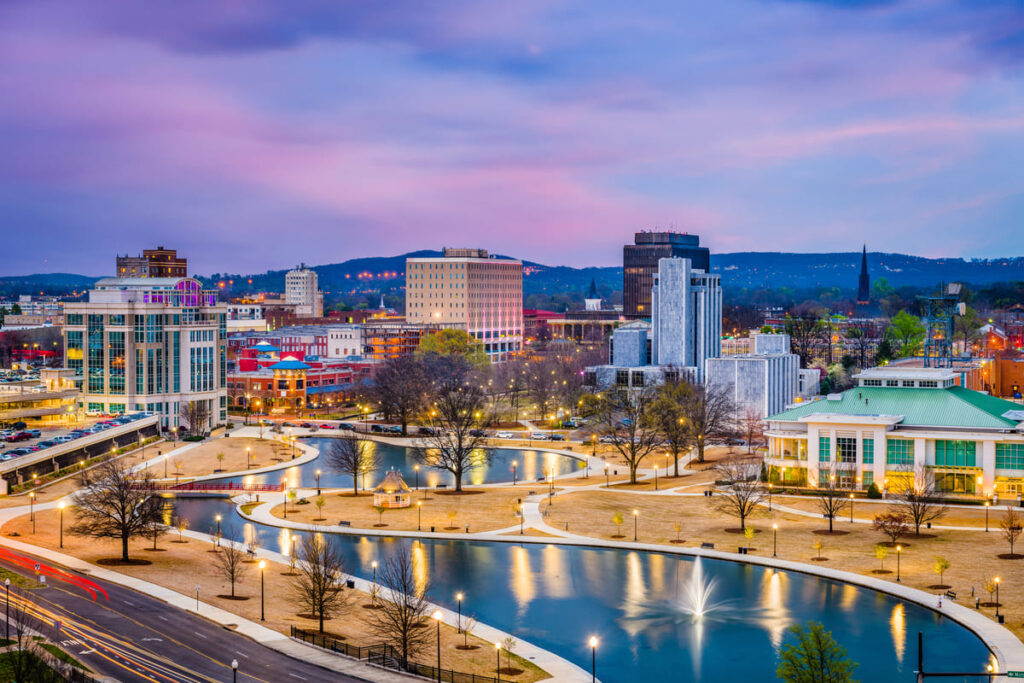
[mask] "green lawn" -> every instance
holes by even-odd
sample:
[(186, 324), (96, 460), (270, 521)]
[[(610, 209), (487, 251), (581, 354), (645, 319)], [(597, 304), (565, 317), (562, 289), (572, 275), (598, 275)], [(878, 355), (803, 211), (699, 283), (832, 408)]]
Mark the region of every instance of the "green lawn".
[(4, 568), (0, 568), (0, 588), (8, 578), (11, 582), (12, 586), (16, 586), (25, 589), (37, 589), (43, 587), (44, 584), (38, 582), (31, 578), (25, 577), (19, 574)]
[[(64, 679), (34, 654), (27, 654), (28, 659), (23, 668), (29, 677), (23, 680), (30, 680), (34, 683), (61, 683)], [(12, 652), (0, 653), (0, 683), (20, 683), (15, 681), (16, 667), (12, 659), (18, 655)]]
[(86, 671), (90, 671), (90, 669), (73, 657), (65, 652), (55, 645), (48, 643), (43, 643), (40, 645), (55, 657), (60, 660), (75, 667)]

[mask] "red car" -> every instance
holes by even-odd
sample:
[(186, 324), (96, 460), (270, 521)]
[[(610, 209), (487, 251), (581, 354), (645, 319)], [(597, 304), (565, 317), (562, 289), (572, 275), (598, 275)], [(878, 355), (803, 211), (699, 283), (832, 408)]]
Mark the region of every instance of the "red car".
[(6, 438), (6, 441), (11, 443), (25, 441), (29, 440), (33, 437), (25, 431), (21, 431), (11, 435)]
[(324, 423), (326, 424), (320, 424), (319, 427), (321, 429), (336, 429), (336, 427), (332, 425), (328, 424)]

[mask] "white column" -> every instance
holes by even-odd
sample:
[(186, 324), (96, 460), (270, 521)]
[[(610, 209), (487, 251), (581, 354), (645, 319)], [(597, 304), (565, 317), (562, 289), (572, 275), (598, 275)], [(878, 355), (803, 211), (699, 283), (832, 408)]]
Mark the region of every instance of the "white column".
[(880, 490), (883, 488), (885, 477), (886, 479), (886, 459), (887, 455), (886, 436), (886, 430), (883, 428), (874, 432), (874, 455), (873, 474), (874, 480)]
[(914, 446), (914, 465), (915, 473), (918, 468), (923, 468), (926, 464), (927, 460), (926, 439), (922, 438), (913, 438)]
[(985, 494), (990, 496), (994, 489), (995, 469), (995, 460), (996, 446), (995, 441), (991, 440), (981, 441), (981, 462), (983, 481), (982, 487)]

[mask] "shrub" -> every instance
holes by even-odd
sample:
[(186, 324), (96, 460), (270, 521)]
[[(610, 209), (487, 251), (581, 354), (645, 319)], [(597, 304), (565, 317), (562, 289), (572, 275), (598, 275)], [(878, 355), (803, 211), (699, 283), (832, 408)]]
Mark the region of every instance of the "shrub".
[(875, 482), (872, 482), (867, 491), (867, 497), (871, 499), (881, 499), (883, 494)]

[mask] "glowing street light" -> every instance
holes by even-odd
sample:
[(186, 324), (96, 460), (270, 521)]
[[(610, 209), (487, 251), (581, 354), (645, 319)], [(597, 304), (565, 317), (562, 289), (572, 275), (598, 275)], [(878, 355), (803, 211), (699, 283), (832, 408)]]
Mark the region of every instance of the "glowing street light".
[(772, 525), (773, 533), (773, 557), (777, 557), (777, 538), (778, 524), (776, 523)]
[(462, 592), (457, 592), (456, 596), (458, 608), (457, 627), (457, 632), (461, 634), (461, 604), (464, 596)]
[(634, 508), (633, 512), (634, 520), (634, 542), (638, 541), (638, 510)]
[(900, 565), (900, 561), (902, 548), (900, 544), (896, 546), (897, 554), (897, 574), (896, 581), (901, 583)]
[(598, 641), (596, 637), (592, 636), (589, 640), (589, 645), (592, 651), (592, 683), (596, 683), (596, 648), (598, 644)]
[(266, 561), (262, 560), (259, 563), (261, 590), (261, 621), (265, 621), (264, 577), (266, 565)]
[(432, 617), (436, 623), (437, 658), (437, 679), (438, 683), (442, 683), (441, 678), (441, 653), (440, 630), (440, 625), (442, 617), (442, 612), (438, 610), (433, 613)]
[(60, 517), (60, 538), (59, 547), (63, 549), (63, 516), (65, 505), (66, 505), (64, 501), (61, 501), (58, 505)]

